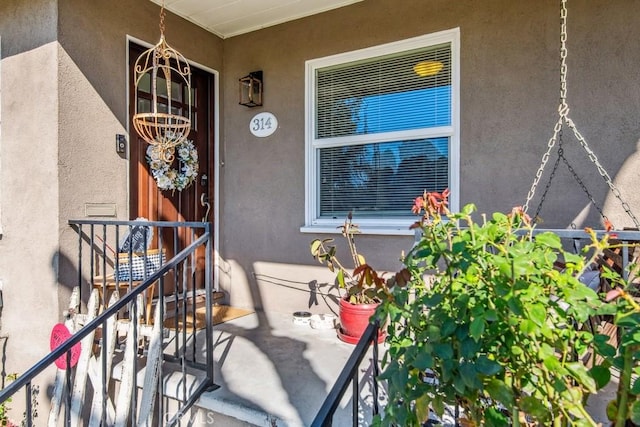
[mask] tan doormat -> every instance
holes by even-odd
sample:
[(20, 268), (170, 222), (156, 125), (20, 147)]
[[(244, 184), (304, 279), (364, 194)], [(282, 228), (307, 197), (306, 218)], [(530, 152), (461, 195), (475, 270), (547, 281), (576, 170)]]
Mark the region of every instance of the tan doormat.
[[(213, 306), (213, 323), (214, 325), (222, 323), (254, 313), (254, 311), (230, 306), (223, 305)], [(197, 314), (201, 313), (201, 314), (204, 319), (206, 310), (204, 307), (196, 309)]]
[[(217, 305), (212, 307), (213, 319), (213, 323), (214, 325), (222, 323), (248, 315), (254, 313), (254, 311), (225, 305)], [(186, 321), (186, 328), (188, 332), (192, 332), (194, 329), (194, 319), (195, 321), (195, 330), (204, 329), (206, 326), (206, 307), (201, 307), (196, 309), (195, 316), (188, 314)], [(176, 318), (169, 318), (164, 321), (164, 327), (172, 329), (176, 329)], [(183, 319), (179, 318), (177, 322), (177, 326), (180, 331), (182, 331)]]

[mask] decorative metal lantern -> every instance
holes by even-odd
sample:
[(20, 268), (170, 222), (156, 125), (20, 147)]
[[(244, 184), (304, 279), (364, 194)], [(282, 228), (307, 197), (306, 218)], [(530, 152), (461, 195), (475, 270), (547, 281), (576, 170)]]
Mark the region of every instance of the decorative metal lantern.
[[(154, 146), (154, 150), (160, 158), (167, 162), (171, 162), (174, 157), (175, 147), (187, 139), (191, 128), (191, 76), (190, 67), (185, 57), (176, 50), (167, 44), (164, 34), (164, 21), (165, 13), (163, 4), (160, 14), (160, 41), (153, 47), (141, 54), (136, 61), (134, 69), (136, 94), (135, 105), (135, 113), (133, 117), (133, 125), (139, 135), (148, 143)], [(188, 98), (185, 103), (187, 107), (186, 115), (174, 114), (175, 110), (179, 110), (172, 106), (172, 82), (177, 82), (186, 86), (185, 95)], [(138, 111), (141, 104), (138, 99), (138, 87), (146, 75), (150, 75), (151, 106), (149, 111)]]
[(261, 106), (263, 102), (262, 100), (263, 86), (263, 71), (256, 71), (250, 73), (246, 76), (239, 79), (239, 104), (249, 107)]

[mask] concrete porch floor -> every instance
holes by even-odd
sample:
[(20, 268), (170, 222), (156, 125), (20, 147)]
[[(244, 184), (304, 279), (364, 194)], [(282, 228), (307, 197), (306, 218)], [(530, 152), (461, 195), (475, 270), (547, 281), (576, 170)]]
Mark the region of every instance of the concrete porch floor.
[[(293, 324), (293, 313), (273, 313), (257, 312), (214, 326), (215, 364), (214, 382), (221, 388), (206, 393), (200, 398), (191, 414), (193, 425), (210, 425), (309, 426), (335, 382), (355, 346), (338, 340), (335, 329), (314, 329), (307, 325)], [(351, 411), (350, 400), (346, 400), (334, 419), (334, 425), (351, 425)], [(360, 378), (370, 374), (371, 367), (370, 358), (364, 360), (361, 367)]]
[[(214, 326), (215, 382), (221, 388), (204, 394), (188, 416), (183, 419), (182, 425), (254, 426), (309, 426), (337, 378), (355, 346), (341, 342), (337, 337), (335, 330), (314, 329), (307, 325), (293, 324), (292, 313), (273, 313), (257, 312)], [(612, 384), (589, 399), (589, 410), (596, 422), (608, 425), (605, 413), (607, 403), (615, 397), (616, 384)], [(369, 382), (361, 380), (360, 425), (367, 425), (371, 415), (371, 396)], [(334, 419), (335, 426), (352, 425), (350, 399), (345, 398)], [(361, 379), (371, 377), (371, 350), (363, 362), (359, 374)], [(384, 400), (383, 390), (380, 398)]]

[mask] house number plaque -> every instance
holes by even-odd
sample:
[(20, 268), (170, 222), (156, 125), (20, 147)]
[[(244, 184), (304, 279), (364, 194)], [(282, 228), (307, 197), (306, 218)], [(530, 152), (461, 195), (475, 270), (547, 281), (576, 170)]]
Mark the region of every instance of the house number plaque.
[(251, 120), (249, 126), (251, 132), (254, 136), (259, 137), (266, 137), (271, 135), (277, 130), (278, 124), (277, 118), (272, 113), (268, 112), (262, 112), (255, 115)]

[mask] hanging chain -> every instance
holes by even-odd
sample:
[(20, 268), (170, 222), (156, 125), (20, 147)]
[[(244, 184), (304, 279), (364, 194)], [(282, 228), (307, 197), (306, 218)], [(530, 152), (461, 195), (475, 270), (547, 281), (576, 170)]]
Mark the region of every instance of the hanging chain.
[[(535, 194), (538, 185), (541, 179), (547, 163), (549, 159), (551, 152), (557, 141), (558, 134), (562, 127), (562, 117), (560, 117), (556, 124), (554, 128), (554, 132), (552, 136), (549, 140), (547, 146), (547, 151), (543, 154), (542, 158), (541, 163), (536, 173), (535, 178), (529, 191), (527, 197), (525, 204), (523, 206), (523, 210), (526, 214), (529, 208), (529, 204), (533, 198)], [(541, 208), (539, 206), (537, 212), (539, 212)], [(562, 104), (559, 108), (559, 111), (561, 111)], [(546, 190), (545, 193), (546, 196)]]
[[(526, 201), (523, 207), (524, 213), (528, 211), (530, 203), (534, 196), (538, 185), (541, 179), (552, 150), (556, 143), (559, 135), (562, 129), (563, 122), (567, 115), (569, 110), (566, 99), (567, 91), (567, 67), (566, 62), (567, 52), (566, 43), (567, 39), (566, 22), (567, 15), (566, 0), (561, 0), (561, 23), (560, 46), (560, 58), (561, 62), (560, 69), (560, 102), (558, 108), (559, 117), (554, 127), (554, 132), (547, 145), (547, 150), (543, 155), (540, 165), (536, 173), (535, 178), (528, 193)], [(541, 206), (539, 206), (536, 213), (536, 218), (541, 209)], [(546, 197), (548, 187), (544, 193)], [(543, 198), (539, 204), (542, 205)], [(555, 174), (555, 166), (553, 172)]]
[[(636, 228), (640, 228), (640, 222), (633, 213), (629, 205), (624, 199), (608, 173), (599, 161), (597, 157), (575, 125), (572, 119), (568, 117), (569, 109), (567, 102), (567, 66), (566, 62), (567, 52), (566, 44), (567, 40), (567, 15), (566, 0), (561, 0), (561, 9), (560, 60), (561, 58), (560, 75), (561, 84), (560, 93), (559, 118), (554, 128), (554, 133), (547, 145), (547, 150), (543, 155), (541, 163), (531, 187), (528, 193), (526, 201), (523, 207), (524, 212), (527, 212), (530, 203), (534, 196), (552, 150), (559, 136), (561, 141), (563, 122), (572, 130), (575, 137), (588, 155), (590, 161), (596, 166), (597, 170), (634, 224)], [(564, 156), (561, 146), (558, 150), (558, 159), (555, 164), (548, 184), (544, 192), (534, 218), (537, 218), (558, 164), (561, 157), (573, 176), (601, 215), (603, 219), (608, 220), (583, 182)]]
[(568, 114), (569, 108), (567, 102), (567, 79), (568, 69), (566, 61), (568, 52), (567, 47), (567, 15), (566, 0), (561, 0), (561, 20), (560, 43), (560, 99), (559, 113), (561, 118), (566, 118)]
[(554, 164), (553, 168), (546, 186), (542, 194), (540, 202), (537, 207), (536, 211), (533, 217), (534, 222), (537, 223), (540, 221), (540, 213), (548, 192), (550, 188), (556, 172), (560, 162), (560, 156), (558, 156)]
[(563, 143), (562, 136), (562, 127), (558, 133), (558, 139), (557, 143), (558, 145), (558, 155), (555, 162), (550, 175), (549, 179), (541, 197), (540, 203), (538, 204), (533, 220), (535, 224), (539, 223), (541, 220), (540, 213), (548, 192), (550, 189), (557, 170), (560, 162), (560, 159), (563, 154), (563, 150), (562, 143)]
[(559, 152), (558, 159), (559, 160), (561, 159), (567, 167), (569, 171), (587, 196), (592, 204), (596, 209), (604, 220), (607, 221), (608, 219), (600, 207), (597, 203), (595, 199), (577, 173), (571, 165), (563, 154)]
[(161, 35), (161, 38), (163, 38), (165, 29), (164, 21), (165, 17), (165, 10), (164, 1), (163, 1), (161, 6), (160, 15), (159, 27)]

